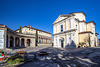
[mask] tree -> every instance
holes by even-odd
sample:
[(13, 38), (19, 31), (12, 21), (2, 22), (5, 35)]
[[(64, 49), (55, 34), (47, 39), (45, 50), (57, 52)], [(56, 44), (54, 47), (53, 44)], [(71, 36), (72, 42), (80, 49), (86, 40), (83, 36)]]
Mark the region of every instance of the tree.
[(38, 31), (36, 29), (35, 40), (35, 45), (38, 46), (37, 43), (38, 45)]
[(22, 33), (22, 29), (20, 25), (19, 32), (20, 33)]

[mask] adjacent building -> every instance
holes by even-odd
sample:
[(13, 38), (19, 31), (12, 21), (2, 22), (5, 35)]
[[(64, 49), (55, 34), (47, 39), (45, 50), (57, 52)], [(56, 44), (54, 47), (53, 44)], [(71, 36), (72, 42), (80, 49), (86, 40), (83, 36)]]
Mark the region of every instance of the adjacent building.
[(94, 21), (86, 22), (86, 14), (83, 12), (74, 12), (74, 13), (59, 15), (59, 17), (54, 21), (53, 25), (53, 29), (54, 43), (54, 47), (60, 47), (69, 48), (84, 47), (93, 47), (98, 46), (98, 33), (95, 33), (95, 25), (96, 25)]
[(19, 29), (18, 29), (15, 31), (12, 30), (5, 25), (0, 24), (0, 49), (8, 49), (6, 48), (11, 49), (20, 48), (27, 47), (25, 48), (30, 47), (35, 47), (36, 46), (35, 43), (35, 34), (37, 29), (38, 33), (38, 46), (51, 46), (52, 45), (51, 38), (52, 40), (51, 35), (51, 34), (52, 33), (48, 32), (34, 28), (30, 26), (23, 26), (21, 30), (22, 30), (22, 33), (19, 33)]

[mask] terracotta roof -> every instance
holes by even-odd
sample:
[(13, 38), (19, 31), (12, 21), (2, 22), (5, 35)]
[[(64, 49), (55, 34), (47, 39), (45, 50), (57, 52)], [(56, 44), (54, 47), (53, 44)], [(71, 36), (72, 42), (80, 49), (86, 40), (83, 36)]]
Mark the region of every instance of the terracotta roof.
[(97, 24), (93, 21), (89, 21), (91, 22), (87, 22), (87, 24), (90, 23), (94, 23), (95, 26)]
[(66, 17), (70, 15), (71, 14), (61, 14), (60, 17)]
[(95, 33), (95, 35), (100, 35), (97, 33)]
[[(52, 33), (41, 30), (31, 27), (27, 26), (23, 26), (22, 28), (26, 27), (32, 29), (43, 32), (50, 34)], [(14, 31), (20, 30), (18, 29)]]
[(11, 29), (5, 25), (4, 24), (0, 24), (0, 27), (4, 27), (8, 29), (7, 30), (13, 33), (19, 33), (17, 32), (16, 32)]
[(85, 32), (81, 32), (78, 34), (89, 33), (93, 33), (90, 31), (83, 31)]
[(84, 21), (86, 20), (80, 21), (79, 20), (75, 18), (75, 20), (77, 20), (79, 22), (85, 22), (86, 24), (93, 23), (95, 25), (97, 24), (93, 21), (88, 22)]
[(60, 17), (68, 17), (75, 16), (75, 14), (61, 14)]
[(8, 27), (6, 25), (2, 24), (0, 24), (0, 27)]
[(83, 22), (87, 24), (85, 20), (81, 21), (78, 22)]
[(69, 14), (79, 13), (83, 13), (85, 16), (87, 15), (83, 12), (73, 12)]

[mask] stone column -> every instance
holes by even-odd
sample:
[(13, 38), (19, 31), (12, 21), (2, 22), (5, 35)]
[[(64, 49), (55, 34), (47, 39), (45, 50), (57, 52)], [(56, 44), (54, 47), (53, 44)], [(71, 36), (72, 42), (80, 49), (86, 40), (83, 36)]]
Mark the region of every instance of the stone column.
[(21, 38), (19, 38), (19, 47), (21, 47)]
[(69, 41), (69, 37), (67, 33), (66, 35), (66, 45), (68, 45)]
[(41, 36), (40, 38), (40, 44), (41, 42)]
[(15, 47), (15, 38), (17, 37), (13, 37), (14, 41), (13, 42), (13, 47)]
[(10, 47), (10, 35), (8, 35), (8, 47)]
[(25, 40), (24, 44), (26, 48), (27, 46), (27, 39), (23, 39)]

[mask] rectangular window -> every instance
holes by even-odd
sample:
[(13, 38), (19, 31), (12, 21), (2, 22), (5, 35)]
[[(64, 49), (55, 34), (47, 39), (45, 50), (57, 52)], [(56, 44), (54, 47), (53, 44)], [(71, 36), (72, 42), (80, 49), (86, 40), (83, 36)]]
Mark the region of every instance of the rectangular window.
[(63, 30), (63, 25), (61, 25), (61, 33)]
[(41, 43), (41, 39), (39, 39), (39, 43)]
[(57, 44), (57, 38), (56, 40), (56, 46)]

